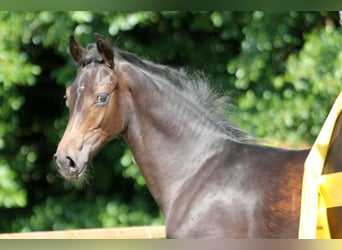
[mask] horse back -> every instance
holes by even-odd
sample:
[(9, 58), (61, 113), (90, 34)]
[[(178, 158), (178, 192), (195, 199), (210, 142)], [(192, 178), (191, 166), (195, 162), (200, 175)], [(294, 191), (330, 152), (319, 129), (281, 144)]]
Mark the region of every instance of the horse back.
[(236, 145), (228, 145), (223, 153), (207, 162), (197, 174), (196, 178), (189, 179), (187, 184), (173, 204), (174, 209), (166, 215), (167, 236), (173, 238), (297, 238), (298, 232), (301, 197), (301, 189), (303, 174), (303, 164), (309, 150), (296, 151), (245, 144)]

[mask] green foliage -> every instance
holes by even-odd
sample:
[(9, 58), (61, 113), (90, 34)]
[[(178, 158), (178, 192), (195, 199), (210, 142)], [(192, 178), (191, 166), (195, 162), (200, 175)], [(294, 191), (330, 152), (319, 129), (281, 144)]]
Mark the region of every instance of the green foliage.
[(115, 200), (110, 201), (102, 195), (97, 196), (95, 199), (92, 197), (86, 196), (76, 202), (74, 197), (71, 195), (67, 195), (62, 197), (49, 197), (41, 204), (33, 207), (32, 214), (27, 218), (19, 218), (16, 222), (19, 226), (21, 231), (35, 231), (43, 229), (46, 230), (59, 230), (84, 228), (107, 227), (130, 226), (153, 224), (162, 224), (162, 215), (157, 219), (158, 213), (151, 213), (146, 206), (141, 206), (142, 201), (135, 199), (133, 203), (129, 205)]
[(26, 201), (26, 190), (22, 188), (21, 189), (15, 180), (16, 178), (16, 173), (7, 166), (0, 163), (0, 181), (1, 179), (0, 186), (0, 206), (3, 207), (7, 208), (16, 207), (22, 207), (26, 206), (27, 202)]
[(134, 179), (139, 186), (143, 186), (146, 185), (145, 179), (143, 177), (138, 167), (130, 150), (127, 149), (122, 157), (120, 162), (124, 169), (123, 170), (123, 176), (126, 178), (130, 178)]
[[(284, 75), (280, 76), (275, 80), (274, 84), (283, 94), (283, 107), (287, 110), (292, 110), (287, 115), (285, 122), (287, 130), (294, 131), (291, 136), (295, 138), (295, 132), (306, 135), (306, 139), (310, 141), (310, 137), (317, 135), (321, 129), (322, 123), (322, 119), (326, 117), (329, 111), (328, 107), (332, 106), (337, 94), (342, 88), (342, 72), (340, 67), (342, 60), (342, 36), (341, 27), (337, 28), (332, 25), (328, 25), (323, 29), (315, 30), (311, 33), (305, 36), (305, 43), (303, 48), (298, 54), (289, 56), (286, 66), (286, 71)], [(301, 96), (293, 102), (295, 96)]]
[(26, 192), (17, 181), (17, 173), (10, 168), (11, 157), (6, 156), (4, 152), (13, 152), (17, 148), (12, 142), (12, 137), (18, 125), (19, 121), (18, 112), (24, 103), (26, 98), (18, 93), (18, 87), (23, 86), (33, 86), (35, 83), (35, 76), (40, 73), (40, 67), (28, 62), (28, 55), (18, 47), (19, 39), (18, 34), (14, 33), (12, 27), (21, 24), (21, 20), (15, 18), (8, 13), (0, 12), (0, 18), (9, 20), (6, 22), (0, 22), (0, 102), (1, 106), (0, 119), (0, 201), (0, 207), (4, 207), (9, 208), (18, 206), (22, 207), (26, 205)]
[[(319, 132), (325, 117), (341, 88), (341, 78), (337, 74), (333, 74), (332, 69), (339, 71), (337, 62), (341, 49), (339, 43), (341, 38), (340, 27), (336, 29), (334, 24), (338, 24), (338, 19), (329, 13), (298, 13), (294, 12), (278, 14), (266, 14), (262, 12), (256, 12), (248, 18), (251, 24), (243, 28), (244, 38), (241, 43), (241, 55), (228, 63), (227, 68), (228, 72), (235, 75), (234, 87), (245, 91), (245, 95), (238, 96), (238, 106), (243, 112), (237, 119), (241, 125), (261, 137), (274, 141), (280, 141), (280, 144), (285, 141), (291, 145), (306, 144), (311, 144)], [(328, 37), (326, 30), (335, 34)], [(324, 28), (323, 22), (331, 23)], [(322, 15), (326, 18), (321, 19)]]
[(83, 45), (93, 42), (92, 32), (103, 33), (118, 47), (159, 63), (205, 72), (212, 81), (212, 87), (232, 96), (236, 107), (229, 115), (231, 120), (258, 137), (267, 138), (272, 144), (311, 144), (322, 126), (325, 117), (341, 88), (342, 38), (337, 12), (287, 12), (281, 13), (217, 11), (209, 12), (89, 12), (51, 12), (0, 12), (0, 212), (0, 231), (56, 230), (74, 228), (104, 227), (155, 224), (163, 223), (163, 217), (148, 191), (144, 180), (130, 152), (121, 139), (115, 140), (107, 145), (94, 160), (89, 179), (84, 185), (76, 185), (64, 180), (58, 175), (52, 162), (52, 156), (63, 133), (68, 117), (64, 99), (65, 86), (69, 85), (75, 77), (76, 69), (67, 49), (69, 35), (74, 34)]

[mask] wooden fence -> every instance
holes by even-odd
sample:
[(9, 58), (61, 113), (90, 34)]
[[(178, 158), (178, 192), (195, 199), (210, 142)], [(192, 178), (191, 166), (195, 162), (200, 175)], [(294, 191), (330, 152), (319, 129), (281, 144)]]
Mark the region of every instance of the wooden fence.
[(165, 226), (140, 226), (136, 227), (109, 228), (93, 229), (87, 229), (71, 230), (59, 231), (37, 232), (9, 233), (0, 234), (0, 239), (160, 239), (166, 237), (165, 230)]

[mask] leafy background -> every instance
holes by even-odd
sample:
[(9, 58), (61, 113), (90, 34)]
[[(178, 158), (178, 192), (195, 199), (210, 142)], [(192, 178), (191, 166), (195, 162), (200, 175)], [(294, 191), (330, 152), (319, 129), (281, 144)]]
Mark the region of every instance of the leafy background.
[(103, 33), (116, 46), (158, 63), (205, 72), (211, 80), (213, 87), (223, 94), (230, 95), (234, 106), (226, 115), (242, 128), (272, 145), (297, 148), (311, 145), (316, 137), (331, 106), (341, 89), (342, 83), (342, 32), (338, 12), (230, 12), (226, 11), (196, 12), (43, 12), (0, 12), (0, 232), (25, 231), (163, 224), (163, 217), (151, 196), (129, 150), (119, 137), (105, 147), (94, 160), (91, 179), (82, 186), (65, 181), (58, 174), (51, 159), (66, 126), (68, 112), (63, 98), (65, 89), (74, 79), (76, 71), (67, 49), (68, 38), (72, 33), (84, 45), (93, 42), (92, 32)]

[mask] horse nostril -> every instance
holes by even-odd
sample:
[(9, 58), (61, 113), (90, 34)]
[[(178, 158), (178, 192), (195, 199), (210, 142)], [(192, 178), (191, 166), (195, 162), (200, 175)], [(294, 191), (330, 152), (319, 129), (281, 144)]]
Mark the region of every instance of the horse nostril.
[(76, 165), (72, 158), (68, 156), (67, 157), (66, 156), (67, 160), (68, 167), (73, 168), (77, 167), (76, 166)]

